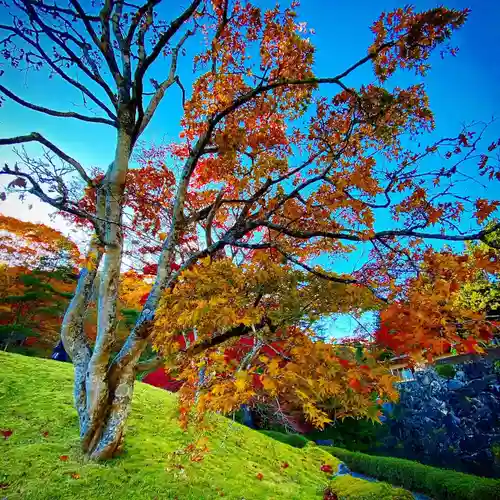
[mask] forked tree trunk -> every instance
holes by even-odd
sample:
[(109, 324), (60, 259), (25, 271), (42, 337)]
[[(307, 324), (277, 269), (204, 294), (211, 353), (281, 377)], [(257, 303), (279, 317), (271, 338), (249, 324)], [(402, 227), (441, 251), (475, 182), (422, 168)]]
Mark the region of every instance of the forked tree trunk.
[(111, 369), (109, 376), (105, 381), (108, 397), (106, 401), (101, 402), (94, 417), (93, 425), (82, 437), (82, 448), (88, 457), (95, 460), (102, 460), (111, 458), (122, 452), (125, 427), (130, 410), (135, 380), (135, 372), (134, 367), (128, 367), (118, 372)]
[[(115, 341), (118, 293), (123, 246), (123, 237), (121, 224), (125, 183), (132, 146), (130, 127), (125, 126), (119, 130), (115, 158), (98, 189), (97, 206), (97, 219), (100, 226), (90, 245), (86, 268), (82, 268), (75, 294), (64, 317), (61, 336), (66, 350), (70, 356), (75, 368), (74, 398), (79, 418), (80, 434), (83, 451), (89, 458), (97, 460), (110, 458), (121, 452), (126, 422), (130, 410), (135, 378), (135, 366), (147, 342), (142, 339), (134, 339), (134, 333), (115, 359), (111, 358)], [(87, 307), (94, 292), (95, 279), (99, 269), (100, 275), (97, 305), (98, 309), (96, 342), (93, 350), (89, 345), (83, 329), (83, 324)], [(122, 116), (123, 122), (127, 123), (126, 109)]]

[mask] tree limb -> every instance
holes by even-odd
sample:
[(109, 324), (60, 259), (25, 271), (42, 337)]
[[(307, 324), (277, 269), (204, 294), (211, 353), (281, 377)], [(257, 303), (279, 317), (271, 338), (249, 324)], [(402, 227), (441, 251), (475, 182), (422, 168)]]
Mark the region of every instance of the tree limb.
[[(69, 76), (50, 58), (40, 44), (38, 40), (34, 40), (26, 36), (18, 29), (11, 26), (0, 24), (0, 29), (11, 32), (18, 36), (37, 51), (39, 57), (45, 61), (55, 73), (57, 73), (60, 77), (79, 90), (99, 107), (110, 117), (112, 121), (116, 121), (116, 115), (107, 107), (105, 103), (95, 96), (95, 93), (90, 91), (87, 87)], [(115, 98), (108, 86), (107, 94), (113, 103), (115, 102)], [(96, 81), (93, 77), (92, 81)]]
[(81, 177), (88, 185), (92, 186), (93, 182), (87, 174), (81, 164), (73, 158), (68, 155), (40, 134), (36, 132), (27, 135), (8, 138), (0, 138), (0, 145), (11, 145), (29, 142), (38, 142), (47, 147), (63, 160), (74, 167)]
[[(150, 55), (145, 58), (142, 64), (139, 64), (136, 70), (134, 79), (136, 88), (142, 89), (142, 81), (145, 74), (148, 69), (171, 39), (188, 19), (192, 16), (201, 3), (201, 0), (193, 0), (183, 13), (171, 23), (169, 27), (160, 37), (150, 54)], [(155, 3), (153, 2), (147, 2), (152, 7)]]
[(116, 62), (110, 41), (110, 34), (109, 23), (113, 1), (114, 0), (105, 0), (104, 4), (99, 16), (101, 22), (102, 38), (100, 41), (89, 20), (85, 17), (85, 13), (78, 0), (69, 0), (75, 9), (80, 15), (87, 31), (93, 42), (105, 58), (109, 69), (118, 87), (122, 83), (123, 79)]
[(417, 231), (409, 229), (391, 230), (376, 232), (372, 234), (364, 234), (362, 233), (354, 234), (338, 232), (332, 232), (320, 230), (306, 230), (290, 229), (289, 227), (263, 220), (255, 220), (250, 223), (255, 228), (262, 226), (267, 227), (283, 234), (299, 239), (309, 239), (317, 237), (346, 240), (351, 241), (358, 242), (378, 240), (382, 238), (399, 237), (413, 237), (425, 239), (431, 239), (451, 241), (467, 241), (480, 240), (489, 234), (500, 228), (500, 223), (496, 224), (491, 228), (482, 230), (471, 234), (461, 235), (450, 235), (438, 233), (429, 233)]
[(73, 112), (63, 112), (43, 107), (29, 102), (19, 97), (2, 85), (0, 85), (0, 91), (19, 104), (30, 109), (47, 114), (51, 116), (70, 118), (73, 118), (88, 122), (99, 123), (110, 125), (114, 127), (118, 127), (116, 122), (105, 118), (88, 116)]
[(253, 332), (254, 328), (259, 329), (267, 325), (273, 330), (273, 326), (270, 319), (265, 317), (256, 325), (252, 326), (248, 326), (241, 324), (236, 327), (234, 327), (219, 335), (214, 336), (211, 338), (194, 345), (186, 350), (185, 352), (190, 355), (196, 355), (206, 350), (217, 346), (233, 338), (242, 336)]
[[(47, 37), (49, 38), (65, 52), (73, 64), (74, 64), (79, 68), (91, 79), (102, 87), (112, 102), (115, 103), (116, 101), (115, 95), (108, 85), (101, 76), (101, 75), (88, 69), (83, 62), (81, 57), (78, 57), (68, 46), (55, 36), (51, 27), (46, 25), (29, 2), (25, 0), (23, 1), (29, 15), (31, 23), (36, 23)], [(82, 19), (84, 23), (89, 23), (84, 19)], [(72, 1), (77, 3), (76, 0), (72, 0)]]
[[(69, 15), (74, 18), (78, 18), (82, 19), (81, 15), (77, 12), (70, 9), (63, 8), (59, 6), (55, 5), (49, 5), (41, 1), (35, 1), (31, 0), (31, 3), (42, 10), (49, 12), (59, 13)], [(87, 14), (84, 14), (84, 18), (91, 22), (97, 22), (100, 20), (99, 16), (95, 16)]]
[(159, 86), (150, 101), (144, 114), (143, 112), (142, 99), (142, 94), (137, 93), (136, 99), (140, 100), (139, 107), (138, 105), (139, 114), (137, 118), (136, 131), (134, 134), (134, 142), (141, 135), (150, 122), (167, 89), (175, 83), (179, 85), (183, 94), (183, 104), (185, 99), (185, 92), (176, 74), (177, 70), (177, 65), (179, 52), (188, 37), (192, 35), (193, 31), (188, 30), (186, 32), (172, 51), (172, 59), (168, 78), (163, 81)]

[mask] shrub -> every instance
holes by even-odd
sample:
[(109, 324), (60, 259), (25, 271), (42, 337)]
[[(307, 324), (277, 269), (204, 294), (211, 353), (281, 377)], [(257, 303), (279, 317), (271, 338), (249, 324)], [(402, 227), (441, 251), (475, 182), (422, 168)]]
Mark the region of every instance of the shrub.
[(353, 470), (410, 490), (427, 494), (436, 500), (447, 499), (460, 500), (479, 499), (483, 500), (492, 499), (500, 499), (500, 481), (449, 470), (441, 469), (421, 464), (413, 461), (389, 457), (374, 456), (333, 447), (321, 447), (325, 450), (343, 461)]
[(456, 370), (454, 366), (450, 364), (445, 364), (441, 365), (437, 365), (435, 368), (436, 373), (441, 377), (449, 379), (455, 378)]
[(309, 440), (303, 436), (299, 434), (287, 434), (275, 431), (271, 431), (263, 430), (264, 431), (259, 431), (269, 437), (281, 442), (287, 444), (296, 448), (302, 448), (306, 446), (309, 442)]
[(364, 419), (346, 418), (342, 421), (338, 421), (321, 431), (313, 431), (307, 434), (307, 438), (317, 441), (321, 441), (332, 440), (334, 445), (354, 451), (368, 452), (377, 448), (377, 443), (387, 435), (388, 431), (388, 427)]
[(334, 498), (349, 500), (353, 499), (360, 500), (413, 500), (413, 496), (410, 492), (400, 488), (396, 488), (384, 482), (371, 482), (346, 475), (336, 477), (330, 481), (327, 491), (334, 494)]

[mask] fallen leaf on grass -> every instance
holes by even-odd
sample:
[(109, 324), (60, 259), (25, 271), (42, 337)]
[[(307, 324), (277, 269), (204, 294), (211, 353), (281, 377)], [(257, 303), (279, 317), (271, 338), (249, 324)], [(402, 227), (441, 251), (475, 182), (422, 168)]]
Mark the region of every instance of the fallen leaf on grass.
[(5, 430), (0, 430), (0, 434), (4, 437), (5, 440), (9, 438), (13, 433), (13, 430), (9, 429), (3, 429)]
[(332, 466), (328, 464), (323, 464), (320, 469), (322, 471), (326, 473), (332, 473), (333, 471)]
[(70, 458), (66, 455), (62, 455), (58, 458), (62, 461), (66, 461)]
[(262, 480), (264, 476), (263, 475), (263, 474), (259, 472), (259, 473), (256, 474), (256, 478), (259, 480)]
[(71, 473), (71, 477), (74, 479), (79, 479), (81, 476), (77, 473)]

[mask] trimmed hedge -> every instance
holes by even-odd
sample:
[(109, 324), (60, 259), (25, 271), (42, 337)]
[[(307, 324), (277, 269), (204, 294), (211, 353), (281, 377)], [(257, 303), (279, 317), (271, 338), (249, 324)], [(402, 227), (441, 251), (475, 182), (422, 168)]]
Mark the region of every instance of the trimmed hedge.
[(328, 490), (336, 495), (339, 499), (348, 500), (413, 500), (413, 495), (408, 491), (401, 488), (396, 488), (384, 482), (370, 482), (347, 475), (336, 477), (328, 483)]
[(297, 448), (304, 448), (310, 441), (302, 435), (298, 434), (287, 434), (275, 431), (262, 430), (261, 433), (271, 438), (294, 447)]
[(486, 499), (500, 500), (500, 481), (498, 480), (471, 475), (451, 470), (432, 467), (408, 460), (389, 457), (374, 456), (333, 447), (320, 447), (345, 462), (352, 470), (402, 487), (408, 490), (421, 492), (428, 495), (437, 500), (445, 500), (450, 499), (457, 500)]

